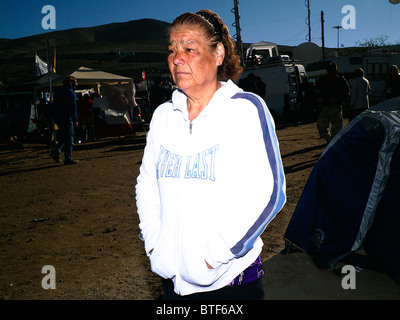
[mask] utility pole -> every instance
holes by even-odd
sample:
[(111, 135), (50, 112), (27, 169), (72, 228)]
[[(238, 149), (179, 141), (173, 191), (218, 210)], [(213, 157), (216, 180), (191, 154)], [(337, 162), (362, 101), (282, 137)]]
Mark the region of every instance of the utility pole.
[(311, 42), (311, 20), (310, 22), (311, 15), (310, 4), (309, 0), (307, 0), (306, 6), (308, 11), (308, 16), (306, 25), (307, 23), (308, 27), (308, 42)]
[(339, 25), (331, 27), (334, 28), (338, 30), (337, 41), (337, 52), (339, 55), (339, 35), (340, 29), (343, 27)]
[(238, 0), (234, 0), (234, 8), (230, 11), (233, 12), (235, 15), (235, 23), (231, 25), (234, 26), (236, 29), (236, 33), (233, 37), (236, 39), (237, 43), (238, 52), (240, 59), (243, 65), (244, 58), (243, 55), (243, 46), (241, 38), (240, 18), (239, 11), (239, 2)]
[(322, 56), (324, 60), (325, 57), (325, 46), (324, 29), (324, 13), (325, 12), (321, 11), (321, 31), (322, 47)]

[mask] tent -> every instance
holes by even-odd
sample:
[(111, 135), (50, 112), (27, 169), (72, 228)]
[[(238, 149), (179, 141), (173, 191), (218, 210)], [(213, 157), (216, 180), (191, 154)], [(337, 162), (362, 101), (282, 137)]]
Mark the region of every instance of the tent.
[(352, 256), (360, 255), (367, 258), (378, 269), (387, 273), (398, 282), (400, 281), (400, 156), (400, 97), (382, 102), (373, 108), (365, 111), (348, 124), (328, 145), (318, 160), (308, 180), (285, 233), (284, 237), (288, 245), (293, 245), (307, 253), (318, 267), (334, 269)]
[(15, 86), (20, 87), (26, 87), (38, 89), (42, 88), (47, 87), (49, 86), (50, 80), (53, 84), (56, 83), (62, 83), (64, 76), (61, 75), (56, 73), (45, 73), (47, 74), (37, 76), (31, 79), (24, 82), (19, 83)]
[(10, 89), (21, 92), (22, 91), (30, 91), (32, 95), (33, 100), (35, 101), (38, 99), (40, 91), (44, 89), (48, 89), (50, 86), (50, 81), (53, 87), (56, 84), (61, 85), (65, 76), (55, 73), (47, 73), (43, 75), (36, 76), (30, 79), (10, 86)]
[[(136, 106), (134, 82), (132, 78), (127, 77), (114, 74), (81, 66), (80, 68), (72, 72), (70, 75), (76, 77), (80, 88), (93, 88), (97, 93), (101, 93), (101, 97), (94, 100), (101, 100), (97, 101), (93, 104), (93, 109), (95, 132), (97, 138), (108, 136), (116, 136), (134, 133), (131, 121), (131, 116), (132, 108)], [(59, 80), (59, 85), (63, 82)]]
[(70, 75), (76, 77), (80, 85), (95, 85), (100, 87), (103, 83), (110, 84), (108, 85), (113, 85), (127, 83), (133, 84), (133, 79), (128, 77), (118, 75), (110, 73), (81, 66), (81, 67), (71, 73)]

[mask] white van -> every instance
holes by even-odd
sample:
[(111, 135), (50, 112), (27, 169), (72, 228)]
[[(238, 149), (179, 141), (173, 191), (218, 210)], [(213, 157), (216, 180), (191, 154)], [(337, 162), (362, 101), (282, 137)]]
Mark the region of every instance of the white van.
[(260, 42), (253, 44), (247, 49), (245, 66), (244, 71), (239, 81), (245, 79), (251, 74), (255, 76), (259, 76), (265, 85), (265, 95), (260, 95), (265, 101), (270, 111), (274, 118), (284, 118), (293, 114), (297, 111), (298, 104), (297, 101), (300, 86), (306, 77), (306, 72), (303, 65), (290, 59), (288, 55), (279, 55), (277, 44), (265, 42)]

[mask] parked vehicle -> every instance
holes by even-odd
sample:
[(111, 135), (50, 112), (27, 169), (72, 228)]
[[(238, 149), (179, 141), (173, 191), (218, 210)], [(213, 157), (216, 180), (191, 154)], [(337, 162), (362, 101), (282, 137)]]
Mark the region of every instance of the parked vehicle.
[(294, 114), (299, 111), (298, 97), (301, 85), (306, 80), (306, 72), (304, 66), (296, 61), (290, 59), (288, 55), (280, 55), (276, 43), (261, 42), (253, 44), (247, 49), (245, 65), (244, 71), (238, 85), (247, 79), (254, 77), (260, 77), (261, 82), (265, 85), (265, 91), (258, 93), (265, 101), (273, 117), (278, 119), (285, 118)]

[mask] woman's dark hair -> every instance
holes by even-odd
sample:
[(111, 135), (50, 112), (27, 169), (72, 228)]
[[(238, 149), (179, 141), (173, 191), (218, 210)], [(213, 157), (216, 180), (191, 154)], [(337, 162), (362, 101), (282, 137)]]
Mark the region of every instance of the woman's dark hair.
[(172, 29), (179, 26), (195, 26), (199, 27), (204, 31), (204, 35), (208, 40), (209, 46), (213, 51), (221, 41), (225, 49), (225, 57), (222, 65), (218, 67), (218, 80), (222, 81), (226, 81), (230, 79), (234, 81), (238, 79), (243, 71), (243, 69), (240, 64), (240, 58), (236, 50), (236, 42), (230, 37), (228, 28), (219, 16), (210, 10), (202, 10), (196, 13), (185, 13), (176, 18), (170, 27), (168, 35), (170, 35)]

